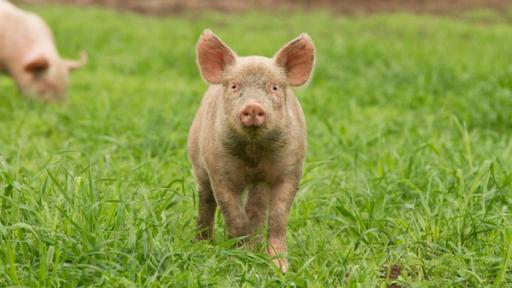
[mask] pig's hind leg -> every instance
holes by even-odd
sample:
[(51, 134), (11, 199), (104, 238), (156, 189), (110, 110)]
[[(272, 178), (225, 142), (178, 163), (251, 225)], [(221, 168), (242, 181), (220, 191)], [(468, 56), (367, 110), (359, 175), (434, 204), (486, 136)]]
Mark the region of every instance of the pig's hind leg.
[(198, 188), (199, 200), (198, 209), (197, 232), (197, 240), (212, 240), (214, 233), (214, 229), (215, 215), (217, 204), (214, 197), (210, 182), (207, 175), (204, 177), (198, 177)]

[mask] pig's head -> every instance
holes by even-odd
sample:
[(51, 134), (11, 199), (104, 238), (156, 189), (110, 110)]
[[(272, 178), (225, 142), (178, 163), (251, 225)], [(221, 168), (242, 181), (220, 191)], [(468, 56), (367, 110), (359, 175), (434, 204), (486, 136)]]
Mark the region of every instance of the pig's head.
[(290, 105), (290, 97), (294, 97), (290, 87), (303, 86), (308, 80), (313, 70), (315, 55), (315, 48), (313, 42), (307, 34), (302, 34), (287, 44), (277, 52), (273, 58), (257, 56), (239, 57), (221, 40), (209, 30), (205, 30), (198, 41), (197, 48), (197, 60), (199, 68), (203, 77), (209, 84), (222, 85), (223, 108), (218, 112), (223, 114), (223, 124), (238, 135), (245, 138), (256, 138), (282, 131), (286, 128), (290, 120), (290, 115), (294, 110)]
[(65, 60), (57, 57), (51, 58), (44, 55), (34, 55), (29, 57), (23, 66), (24, 80), (20, 85), (23, 93), (29, 95), (50, 101), (60, 101), (66, 99), (66, 92), (69, 81), (69, 73), (72, 71), (81, 67), (87, 63), (87, 54), (82, 51), (81, 59), (77, 61), (73, 60)]

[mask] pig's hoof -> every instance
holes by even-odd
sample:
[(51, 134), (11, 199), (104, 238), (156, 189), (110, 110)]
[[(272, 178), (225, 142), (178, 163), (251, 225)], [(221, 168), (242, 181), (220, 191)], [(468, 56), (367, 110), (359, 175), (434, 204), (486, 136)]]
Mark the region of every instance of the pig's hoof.
[(213, 238), (213, 233), (210, 232), (206, 230), (201, 230), (197, 232), (195, 239), (197, 241), (211, 241)]
[(248, 247), (248, 246), (250, 242), (250, 238), (249, 240), (248, 236), (239, 236), (237, 237), (231, 237), (237, 239), (235, 243), (235, 247), (239, 248), (243, 248)]
[(275, 258), (272, 260), (275, 265), (279, 268), (282, 273), (287, 273), (288, 271), (288, 260), (285, 258), (278, 257), (280, 258)]
[(204, 241), (211, 241), (211, 238), (202, 236), (203, 235), (198, 235), (195, 237), (195, 241), (199, 242)]
[(248, 240), (247, 240), (244, 246), (244, 248), (250, 251), (258, 253), (264, 253), (266, 249), (265, 250), (266, 246), (265, 243), (257, 238), (256, 239), (252, 237)]

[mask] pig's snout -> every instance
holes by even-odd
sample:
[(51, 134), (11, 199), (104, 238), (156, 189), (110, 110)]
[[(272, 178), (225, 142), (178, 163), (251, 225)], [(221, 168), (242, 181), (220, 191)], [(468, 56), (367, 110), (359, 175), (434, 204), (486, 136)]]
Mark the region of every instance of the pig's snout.
[(244, 127), (261, 127), (264, 123), (266, 118), (266, 114), (265, 111), (262, 106), (256, 103), (250, 103), (246, 105), (245, 105), (240, 112), (240, 121)]

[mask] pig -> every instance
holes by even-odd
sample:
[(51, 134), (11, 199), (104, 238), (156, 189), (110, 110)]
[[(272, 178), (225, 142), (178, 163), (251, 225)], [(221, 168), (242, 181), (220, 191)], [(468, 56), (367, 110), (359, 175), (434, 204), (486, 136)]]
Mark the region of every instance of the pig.
[(4, 72), (13, 77), (21, 93), (27, 96), (35, 96), (45, 100), (64, 100), (66, 96), (66, 90), (68, 85), (70, 72), (86, 64), (87, 60), (86, 52), (82, 52), (81, 59), (77, 61), (61, 59), (55, 46), (53, 36), (48, 26), (38, 15), (21, 10), (6, 0), (0, 0), (0, 72)]
[(305, 117), (300, 104), (291, 88), (304, 85), (311, 76), (315, 61), (315, 47), (308, 34), (302, 34), (281, 48), (273, 58), (258, 56), (240, 57), (210, 30), (205, 30), (199, 38), (196, 49), (198, 67), (203, 78), (210, 85), (204, 96), (190, 128), (188, 142), (188, 153), (196, 180), (199, 197), (197, 225), (197, 239), (208, 240), (213, 237), (215, 210), (219, 207), (227, 227), (228, 236), (235, 238), (262, 240), (264, 227), (268, 225), (268, 252), (277, 266), (284, 272), (288, 271), (287, 248), (287, 228), (289, 212), (300, 182), (307, 145)]

